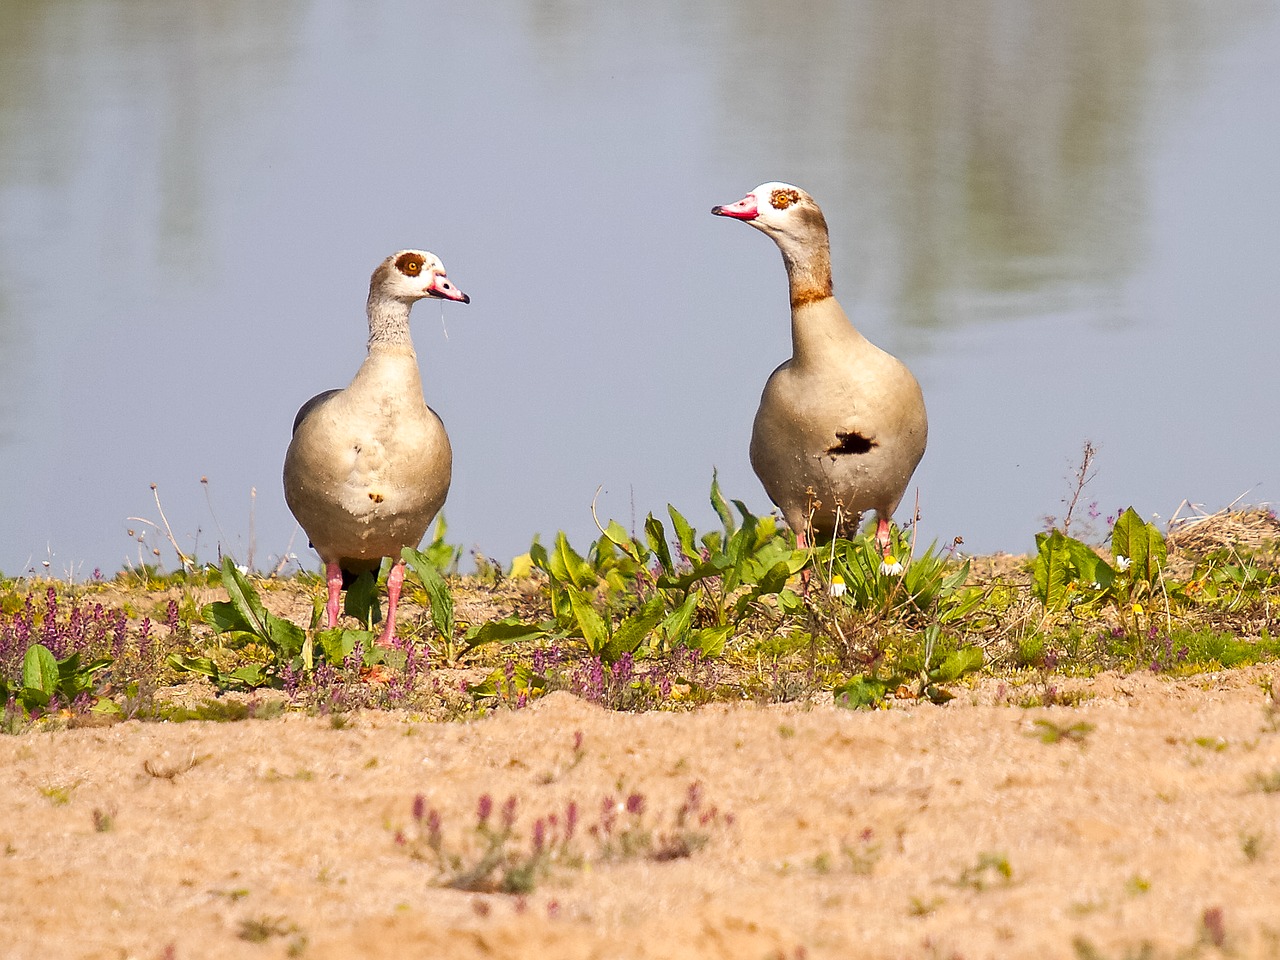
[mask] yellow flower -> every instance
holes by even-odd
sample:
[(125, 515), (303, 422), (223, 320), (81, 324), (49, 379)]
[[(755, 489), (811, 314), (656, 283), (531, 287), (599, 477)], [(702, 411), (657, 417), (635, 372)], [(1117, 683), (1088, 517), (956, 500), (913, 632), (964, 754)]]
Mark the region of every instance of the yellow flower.
[(1132, 606), (1132, 610), (1135, 615), (1141, 615), (1144, 613), (1144, 609), (1140, 603), (1134, 603)]
[(832, 578), (829, 588), (829, 596), (833, 598), (837, 598), (843, 595), (846, 591), (846, 586), (842, 576), (836, 573)]

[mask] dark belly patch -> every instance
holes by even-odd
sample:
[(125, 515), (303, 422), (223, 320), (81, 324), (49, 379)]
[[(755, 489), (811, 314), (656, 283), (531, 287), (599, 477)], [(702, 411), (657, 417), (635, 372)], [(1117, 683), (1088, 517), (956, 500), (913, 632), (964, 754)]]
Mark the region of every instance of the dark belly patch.
[(832, 455), (863, 454), (868, 452), (876, 445), (875, 441), (869, 439), (855, 432), (836, 432), (837, 443), (827, 449), (827, 453)]

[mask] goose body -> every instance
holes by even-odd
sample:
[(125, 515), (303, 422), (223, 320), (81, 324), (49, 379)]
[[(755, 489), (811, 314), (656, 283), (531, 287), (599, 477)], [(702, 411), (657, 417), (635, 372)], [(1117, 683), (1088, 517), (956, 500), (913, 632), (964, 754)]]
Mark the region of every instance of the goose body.
[(452, 452), (443, 423), (424, 400), (418, 363), (408, 329), (411, 304), (427, 296), (469, 303), (469, 298), (450, 283), (442, 263), (430, 252), (406, 250), (388, 257), (372, 275), (368, 302), (369, 340), (367, 356), (348, 387), (318, 394), (299, 409), (283, 466), (285, 500), (325, 565), (328, 584), (328, 626), (336, 625), (340, 589), (364, 571), (377, 571), (384, 556), (397, 559), (388, 578), (389, 607), (382, 641), (394, 637), (396, 607), (404, 574), (400, 549), (418, 544), (445, 501), (451, 480)]
[(878, 540), (887, 552), (888, 524), (926, 447), (927, 420), (922, 392), (913, 375), (901, 361), (872, 344), (852, 325), (833, 293), (827, 225), (819, 207), (806, 192), (788, 183), (763, 183), (736, 204), (713, 207), (714, 214), (743, 220), (774, 238), (782, 253), (790, 284), (792, 356), (773, 372), (764, 388), (754, 423), (750, 449), (751, 463), (764, 488), (804, 544), (807, 533), (822, 539), (855, 529), (862, 513), (876, 511)]

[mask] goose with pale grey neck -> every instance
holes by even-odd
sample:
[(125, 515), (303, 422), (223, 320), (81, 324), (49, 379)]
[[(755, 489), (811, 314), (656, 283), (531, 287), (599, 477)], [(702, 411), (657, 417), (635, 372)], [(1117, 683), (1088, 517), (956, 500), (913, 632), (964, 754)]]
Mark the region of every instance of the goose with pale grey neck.
[(286, 502), (325, 565), (328, 591), (327, 626), (336, 626), (341, 590), (365, 571), (377, 572), (384, 556), (395, 559), (387, 579), (388, 609), (380, 643), (394, 639), (397, 607), (405, 574), (401, 548), (418, 545), (446, 497), (451, 482), (452, 450), (442, 421), (424, 400), (417, 357), (409, 334), (410, 307), (423, 297), (470, 303), (470, 298), (451, 283), (440, 259), (428, 251), (403, 250), (385, 259), (372, 275), (367, 305), (369, 353), (348, 387), (322, 392), (300, 407), (282, 470)]
[(765, 385), (751, 435), (750, 460), (760, 481), (804, 546), (807, 533), (820, 540), (856, 527), (862, 514), (874, 510), (877, 516), (877, 540), (886, 557), (890, 551), (889, 522), (926, 447), (927, 421), (923, 395), (915, 378), (901, 361), (872, 344), (854, 327), (833, 294), (828, 229), (823, 213), (808, 192), (788, 183), (771, 182), (760, 185), (736, 203), (713, 207), (712, 214), (742, 220), (773, 238), (782, 254), (790, 285), (792, 357), (775, 370)]

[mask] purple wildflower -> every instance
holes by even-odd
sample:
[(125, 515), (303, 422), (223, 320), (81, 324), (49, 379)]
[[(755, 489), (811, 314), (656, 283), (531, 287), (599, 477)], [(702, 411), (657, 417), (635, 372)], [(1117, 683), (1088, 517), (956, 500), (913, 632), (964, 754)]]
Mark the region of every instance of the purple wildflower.
[(539, 818), (535, 823), (533, 833), (533, 844), (535, 853), (541, 853), (544, 848), (546, 840), (546, 829), (547, 825), (545, 819)]
[(518, 803), (516, 796), (512, 795), (508, 799), (503, 805), (501, 813), (503, 828), (508, 831), (513, 827), (515, 822)]

